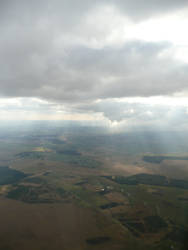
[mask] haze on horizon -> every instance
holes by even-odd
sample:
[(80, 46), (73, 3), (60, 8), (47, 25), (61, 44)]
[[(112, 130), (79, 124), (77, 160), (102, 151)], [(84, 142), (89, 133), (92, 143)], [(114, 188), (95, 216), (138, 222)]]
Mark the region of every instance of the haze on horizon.
[(36, 1), (2, 0), (0, 4), (0, 27), (1, 31), (0, 42), (0, 120), (71, 120), (82, 121), (87, 120), (115, 127), (147, 127), (186, 130), (188, 119), (188, 89), (187, 85), (188, 77), (188, 39), (185, 34), (188, 23), (188, 2), (184, 0), (149, 1), (123, 0), (78, 1), (66, 0), (40, 0)]

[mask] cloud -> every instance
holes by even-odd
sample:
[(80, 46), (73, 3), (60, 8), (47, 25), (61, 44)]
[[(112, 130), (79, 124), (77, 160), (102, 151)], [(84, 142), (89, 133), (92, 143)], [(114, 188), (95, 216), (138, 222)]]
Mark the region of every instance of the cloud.
[(118, 9), (127, 15), (131, 18), (137, 21), (141, 19), (146, 19), (152, 16), (157, 15), (161, 15), (170, 12), (176, 11), (183, 8), (188, 7), (188, 4), (186, 0), (182, 0), (178, 1), (174, 0), (168, 0), (164, 1), (160, 0), (157, 1), (153, 0), (150, 1), (140, 0), (139, 1), (135, 0), (131, 1), (127, 0), (111, 0), (107, 2), (109, 2), (116, 6)]
[(174, 101), (178, 102), (180, 99), (168, 98), (168, 99), (160, 97), (157, 102), (151, 104), (146, 97), (141, 99), (137, 98), (120, 100), (118, 99), (101, 100), (93, 103), (89, 105), (87, 104), (78, 106), (78, 113), (81, 109), (83, 113), (89, 111), (94, 114), (99, 113), (108, 126), (115, 131), (123, 131), (139, 129), (146, 130), (167, 130), (171, 131), (176, 130), (187, 130), (188, 116), (188, 105), (182, 105), (181, 103), (178, 105), (171, 105), (170, 103)]
[(100, 98), (119, 98), (127, 96), (141, 96), (164, 95), (182, 91), (187, 88), (188, 72), (187, 65), (174, 60), (171, 56), (164, 57), (160, 55), (165, 51), (171, 48), (171, 45), (164, 43), (150, 43), (138, 41), (132, 41), (119, 48), (113, 47), (109, 47), (100, 49), (88, 48), (84, 46), (73, 46), (66, 51), (62, 51), (55, 47), (52, 42), (43, 43), (43, 33), (36, 37), (23, 37), (21, 42), (0, 43), (0, 51), (3, 56), (0, 60), (1, 75), (0, 78), (0, 89), (1, 95), (17, 97), (37, 97), (49, 100), (55, 100), (61, 102), (78, 102), (92, 100)]
[[(177, 49), (181, 55), (182, 49), (174, 45), (172, 39), (165, 42), (163, 38), (153, 39), (143, 38), (147, 32), (139, 24), (167, 15), (183, 13), (188, 9), (188, 2), (183, 0), (177, 1), (173, 0), (159, 1), (152, 0), (148, 2), (143, 0), (137, 1), (123, 0), (80, 0), (76, 1), (70, 0), (57, 0), (19, 1), (1, 0), (0, 5), (0, 28), (1, 32), (0, 43), (0, 97), (23, 98), (19, 107), (15, 108), (23, 111), (25, 105), (25, 111), (43, 113), (60, 111), (77, 114), (90, 113), (102, 114), (106, 118), (110, 120), (135, 122), (145, 120), (156, 120), (158, 116), (148, 106), (128, 104), (124, 105), (120, 102), (111, 101), (116, 99), (120, 100), (125, 97), (146, 97), (162, 95), (172, 95), (178, 92), (183, 92), (187, 90), (188, 72), (188, 64), (184, 61), (178, 60), (176, 56)], [(15, 104), (1, 108), (13, 112)], [(36, 103), (36, 98), (44, 101), (44, 103)], [(138, 28), (142, 34), (137, 37)], [(156, 33), (160, 35), (160, 29)], [(29, 103), (27, 98), (31, 98)], [(103, 101), (97, 103), (99, 99)], [(160, 116), (164, 112), (160, 111)]]
[(128, 16), (133, 19), (145, 19), (154, 15), (160, 15), (169, 12), (177, 11), (177, 10), (188, 7), (188, 4), (186, 0), (165, 0), (167, 1), (157, 0), (159, 1), (153, 0), (148, 1), (140, 0), (100, 0), (77, 0), (76, 2), (73, 0), (54, 0), (53, 2), (49, 0), (37, 0), (32, 1), (26, 0), (22, 3), (18, 0), (13, 1), (11, 0), (1, 0), (0, 6), (1, 12), (1, 19), (6, 20), (10, 19), (15, 21), (15, 19), (27, 21), (32, 20), (45, 19), (55, 19), (66, 27), (74, 25), (88, 12), (97, 7), (104, 6), (113, 6), (119, 10), (123, 12), (124, 15)]

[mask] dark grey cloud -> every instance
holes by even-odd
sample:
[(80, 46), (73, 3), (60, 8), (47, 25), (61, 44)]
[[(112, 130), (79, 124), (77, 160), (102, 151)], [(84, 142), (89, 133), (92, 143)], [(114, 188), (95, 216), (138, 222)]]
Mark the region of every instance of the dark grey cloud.
[(149, 43), (137, 41), (133, 41), (126, 44), (121, 48), (117, 48), (111, 47), (99, 49), (88, 48), (83, 46), (75, 46), (67, 50), (63, 50), (56, 48), (51, 40), (46, 39), (46, 34), (42, 33), (35, 37), (21, 35), (21, 42), (13, 41), (0, 41), (0, 52), (2, 56), (0, 59), (0, 67), (1, 71), (0, 80), (0, 91), (1, 95), (8, 96), (38, 97), (51, 100), (55, 100), (65, 102), (76, 102), (92, 100), (99, 98), (115, 98), (129, 96), (141, 96), (164, 95), (184, 90), (187, 86), (188, 74), (188, 68), (186, 64), (179, 63), (170, 57), (164, 58), (159, 55), (171, 46), (165, 43)]
[(187, 7), (188, 7), (188, 2), (185, 0), (175, 1), (177, 0), (164, 0), (166, 1), (160, 0), (152, 0), (148, 1), (142, 0), (132, 0), (134, 1), (126, 0), (110, 0), (107, 2), (109, 2), (116, 6), (119, 10), (127, 15), (136, 21), (138, 21), (142, 19), (146, 19), (154, 15), (163, 15), (164, 13), (168, 13), (177, 10)]
[(97, 98), (110, 98), (129, 96), (146, 96), (170, 94), (174, 92), (183, 90), (186, 86), (188, 78), (187, 70), (188, 66), (185, 64), (180, 63), (169, 57), (165, 58), (159, 56), (169, 48), (170, 48), (170, 44), (164, 43), (149, 43), (137, 41), (134, 41), (127, 43), (120, 49), (112, 48), (97, 49), (85, 48), (76, 48), (71, 51), (68, 57), (68, 65), (77, 72), (81, 72), (86, 77), (89, 84), (93, 83), (92, 94)]
[(77, 22), (88, 12), (93, 8), (104, 6), (113, 6), (122, 12), (127, 16), (134, 20), (145, 19), (154, 15), (160, 15), (187, 7), (188, 7), (188, 2), (185, 0), (165, 0), (167, 1), (159, 0), (152, 0), (148, 1), (142, 0), (76, 0), (78, 1), (70, 0), (35, 0), (31, 1), (27, 0), (22, 1), (18, 0), (1, 0), (0, 5), (0, 13), (1, 21), (6, 21), (8, 22), (16, 20), (20, 22), (23, 21), (29, 24), (30, 22), (47, 19), (54, 19), (59, 21), (63, 25), (69, 27)]
[(40, 0), (36, 1), (2, 0), (0, 3), (0, 28), (1, 32), (0, 43), (0, 95), (10, 97), (37, 97), (64, 103), (79, 103), (93, 101), (97, 99), (118, 98), (128, 96), (141, 96), (164, 95), (171, 94), (178, 91), (183, 91), (187, 86), (188, 74), (187, 65), (174, 60), (171, 56), (164, 57), (160, 55), (173, 46), (165, 42), (158, 43), (154, 43), (139, 41), (130, 41), (119, 47), (114, 45), (108, 46), (102, 46), (97, 49), (82, 41), (87, 37), (87, 30), (80, 34), (85, 19), (92, 11), (105, 6), (113, 6), (125, 16), (137, 21), (156, 15), (160, 15), (187, 7), (187, 1), (177, 1), (173, 0), (161, 1), (157, 1), (152, 0), (148, 2), (144, 1), (121, 1), (103, 0), (99, 1), (89, 0), (80, 0), (76, 1), (70, 0), (58, 1)]

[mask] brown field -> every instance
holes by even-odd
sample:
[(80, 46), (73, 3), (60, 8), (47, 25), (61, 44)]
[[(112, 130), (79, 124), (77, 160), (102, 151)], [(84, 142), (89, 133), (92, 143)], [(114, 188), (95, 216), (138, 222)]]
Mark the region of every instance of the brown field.
[[(115, 181), (119, 176), (124, 177), (143, 173), (161, 175), (171, 178), (188, 179), (188, 161), (182, 160), (164, 160), (160, 163), (144, 162), (142, 154), (126, 154), (121, 147), (116, 150), (108, 145), (100, 146), (100, 140), (96, 147), (92, 147), (92, 140), (88, 139), (86, 146), (82, 146), (82, 140), (75, 143), (73, 138), (68, 138), (64, 135), (58, 137), (64, 140), (63, 144), (57, 140), (34, 138), (31, 143), (25, 144), (19, 143), (14, 145), (11, 141), (7, 145), (2, 143), (0, 153), (0, 165), (23, 172), (27, 175), (17, 182), (2, 184), (0, 188), (0, 250), (104, 250), (137, 250), (144, 249), (161, 250), (160, 242), (169, 249), (173, 243), (164, 237), (176, 229), (182, 229), (186, 232), (187, 228), (188, 188), (182, 188), (159, 186), (155, 186), (151, 183), (147, 184), (139, 183), (132, 185)], [(175, 249), (182, 245), (183, 240), (179, 238), (179, 242), (173, 242)], [(160, 223), (166, 225), (166, 227), (161, 226)]]
[[(117, 224), (110, 221), (105, 217), (98, 213), (87, 208), (80, 207), (72, 203), (68, 204), (26, 204), (22, 202), (9, 200), (10, 199), (0, 198), (0, 219), (1, 223), (0, 232), (0, 249), (5, 250), (11, 250), (15, 249), (24, 250), (37, 250), (41, 249), (50, 250), (70, 250), (105, 249), (112, 249), (116, 250), (120, 249), (127, 244), (131, 244), (128, 233)], [(86, 239), (91, 238), (100, 237), (98, 236), (111, 237), (110, 241), (104, 244), (100, 244), (91, 246), (86, 243)]]

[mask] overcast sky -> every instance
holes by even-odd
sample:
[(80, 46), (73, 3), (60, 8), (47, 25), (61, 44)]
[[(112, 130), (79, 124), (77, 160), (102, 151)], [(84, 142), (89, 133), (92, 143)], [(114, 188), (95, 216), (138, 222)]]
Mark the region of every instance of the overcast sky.
[(77, 0), (0, 0), (0, 119), (54, 119), (77, 120), (100, 120), (114, 126), (121, 125), (125, 126), (144, 125), (166, 126), (170, 124), (175, 126), (181, 122), (182, 126), (186, 126), (188, 113), (188, 38), (187, 34), (188, 20), (188, 1), (183, 0)]

